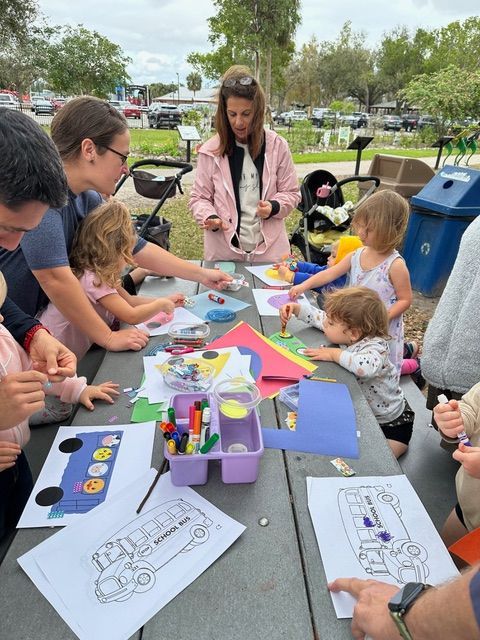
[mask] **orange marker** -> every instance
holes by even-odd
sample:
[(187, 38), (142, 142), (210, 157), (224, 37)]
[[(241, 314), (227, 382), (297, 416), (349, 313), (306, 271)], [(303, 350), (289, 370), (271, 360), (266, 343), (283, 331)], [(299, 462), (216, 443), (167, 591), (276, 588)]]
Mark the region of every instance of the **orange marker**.
[(201, 425), (201, 418), (202, 414), (201, 410), (196, 410), (194, 416), (194, 425), (193, 432), (192, 443), (195, 447), (195, 453), (198, 453), (200, 445)]

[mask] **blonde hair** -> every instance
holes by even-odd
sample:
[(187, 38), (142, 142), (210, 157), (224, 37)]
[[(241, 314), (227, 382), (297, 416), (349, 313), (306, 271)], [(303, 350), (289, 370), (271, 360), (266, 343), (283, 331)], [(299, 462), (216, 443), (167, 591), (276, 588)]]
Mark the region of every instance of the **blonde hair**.
[(388, 328), (388, 315), (386, 307), (376, 292), (366, 287), (359, 286), (340, 289), (324, 295), (324, 310), (329, 319), (343, 323), (348, 329), (360, 331), (360, 339), (378, 337), (389, 339)]
[(409, 215), (409, 205), (407, 200), (394, 191), (388, 190), (382, 190), (375, 193), (362, 203), (355, 211), (352, 226), (355, 230), (359, 223), (375, 233), (373, 249), (384, 252), (391, 251), (400, 245), (407, 226)]
[(133, 247), (136, 237), (128, 208), (120, 201), (113, 199), (101, 205), (85, 217), (76, 232), (69, 257), (72, 270), (78, 279), (87, 270), (94, 272), (98, 280), (97, 287), (103, 284), (113, 287), (120, 286), (120, 273), (119, 260), (123, 259), (127, 265), (135, 266), (132, 254)]
[(8, 290), (5, 278), (4, 277), (3, 273), (0, 272), (0, 306), (4, 306), (3, 305), (7, 296), (7, 292)]
[[(261, 86), (253, 76), (248, 67), (239, 65), (232, 65), (223, 75), (218, 97), (218, 104), (215, 119), (215, 127), (220, 139), (219, 147), (217, 152), (220, 156), (232, 154), (235, 146), (235, 138), (227, 116), (227, 100), (231, 97), (243, 98), (252, 102), (253, 117), (248, 138), (248, 145), (251, 156), (255, 160), (260, 154), (264, 140), (265, 95)], [(251, 84), (246, 85), (240, 84), (239, 80), (245, 77), (253, 79)], [(232, 86), (225, 86), (225, 81), (234, 81), (238, 81)]]

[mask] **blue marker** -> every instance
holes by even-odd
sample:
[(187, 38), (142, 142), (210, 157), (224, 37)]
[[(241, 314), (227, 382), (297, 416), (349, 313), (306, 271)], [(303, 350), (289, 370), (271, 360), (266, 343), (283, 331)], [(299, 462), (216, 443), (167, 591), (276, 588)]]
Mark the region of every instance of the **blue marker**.
[[(465, 431), (463, 429), (463, 431), (457, 434), (457, 435), (459, 442), (461, 442), (466, 446), (467, 446), (471, 447), (472, 445)], [(439, 403), (444, 404), (449, 404), (449, 400), (446, 396), (445, 394), (439, 394), (437, 398)]]

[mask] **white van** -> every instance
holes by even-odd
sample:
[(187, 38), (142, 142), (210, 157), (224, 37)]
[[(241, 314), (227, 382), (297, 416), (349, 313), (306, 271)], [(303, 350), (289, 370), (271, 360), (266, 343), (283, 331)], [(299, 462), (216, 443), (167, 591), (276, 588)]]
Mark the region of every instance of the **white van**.
[(12, 94), (4, 93), (0, 93), (0, 107), (12, 108), (13, 109), (18, 109), (20, 108), (20, 104), (16, 98)]

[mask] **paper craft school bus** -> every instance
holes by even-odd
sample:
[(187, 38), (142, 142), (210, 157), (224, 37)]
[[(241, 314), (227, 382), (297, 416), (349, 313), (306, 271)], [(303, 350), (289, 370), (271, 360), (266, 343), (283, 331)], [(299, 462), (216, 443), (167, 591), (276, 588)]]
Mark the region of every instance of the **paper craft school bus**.
[(187, 552), (209, 540), (209, 527), (214, 523), (202, 511), (181, 499), (166, 502), (140, 516), (116, 533), (93, 554), (92, 563), (100, 574), (95, 583), (95, 593), (100, 603), (128, 600), (134, 593), (142, 593), (151, 589), (156, 581), (155, 572), (172, 560), (177, 554)]
[(425, 563), (427, 559), (427, 553), (424, 547), (411, 540), (401, 518), (402, 514), (397, 496), (387, 491), (381, 486), (362, 486), (339, 490), (338, 503), (346, 535), (357, 558), (367, 574), (374, 578), (390, 575), (400, 583), (415, 582), (425, 582), (430, 571)]

